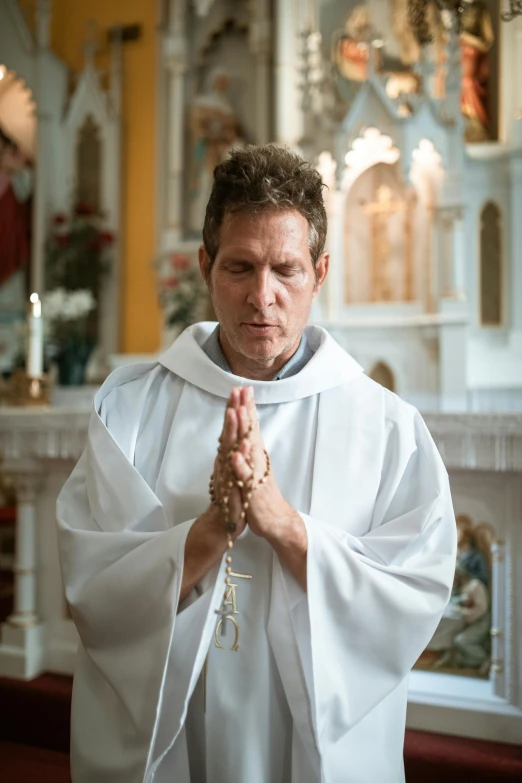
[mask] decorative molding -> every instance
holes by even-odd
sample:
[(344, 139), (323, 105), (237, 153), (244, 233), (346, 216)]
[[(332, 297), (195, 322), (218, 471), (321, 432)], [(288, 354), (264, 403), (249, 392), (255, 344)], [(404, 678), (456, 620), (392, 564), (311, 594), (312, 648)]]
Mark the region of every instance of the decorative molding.
[(38, 413), (26, 410), (19, 410), (5, 407), (0, 413), (0, 455), (8, 462), (28, 460), (77, 460), (83, 451), (87, 434), (90, 412), (75, 412), (52, 409)]
[[(424, 418), (445, 463), (447, 469), (480, 470), (495, 472), (522, 472), (522, 413), (461, 413), (440, 413), (425, 413)], [(77, 459), (83, 451), (91, 412), (66, 410), (60, 408), (38, 411), (5, 407), (0, 410), (0, 456), (7, 460), (42, 459)]]
[(479, 470), (495, 472), (522, 472), (522, 414), (469, 414), (434, 413), (424, 415), (424, 419), (439, 450), (447, 469)]

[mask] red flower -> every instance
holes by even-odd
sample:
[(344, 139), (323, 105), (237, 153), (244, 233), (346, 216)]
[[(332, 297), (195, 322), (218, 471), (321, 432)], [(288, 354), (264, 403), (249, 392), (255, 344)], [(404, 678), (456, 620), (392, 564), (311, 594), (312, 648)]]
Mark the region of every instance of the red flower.
[(56, 238), (57, 243), (61, 246), (63, 247), (68, 245), (69, 241), (69, 236), (67, 235), (58, 235)]
[(62, 213), (58, 213), (54, 216), (53, 220), (53, 224), (56, 226), (60, 226), (66, 223), (66, 216)]
[(105, 246), (109, 246), (113, 244), (114, 242), (114, 234), (110, 232), (103, 232), (100, 236), (100, 241), (101, 245)]
[(174, 268), (180, 270), (186, 270), (190, 265), (190, 260), (187, 256), (179, 254), (173, 254), (171, 257), (171, 263)]
[(172, 277), (170, 278), (165, 278), (162, 282), (165, 288), (174, 288), (178, 287), (180, 281), (176, 278)]
[(75, 214), (79, 216), (90, 216), (94, 214), (94, 210), (92, 206), (85, 202), (81, 202), (76, 205), (75, 210)]

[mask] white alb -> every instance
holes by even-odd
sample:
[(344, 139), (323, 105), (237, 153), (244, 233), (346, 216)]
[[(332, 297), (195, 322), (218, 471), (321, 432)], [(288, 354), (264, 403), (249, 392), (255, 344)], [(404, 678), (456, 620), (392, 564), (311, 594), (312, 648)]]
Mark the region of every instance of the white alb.
[[(86, 449), (58, 500), (59, 547), (66, 592), (81, 639), (74, 685), (72, 727), (72, 774), (74, 783), (403, 783), (402, 755), (409, 670), (429, 640), (448, 601), (455, 563), (455, 525), (446, 471), (419, 413), (365, 376), (360, 366), (321, 328), (307, 326), (306, 335), (315, 355), (299, 374), (276, 382), (250, 382), (219, 369), (200, 348), (215, 324), (199, 324), (186, 330), (159, 362), (121, 368), (111, 375), (96, 396)], [(182, 605), (178, 605), (185, 539), (194, 519), (208, 507), (208, 488), (227, 399), (233, 385), (253, 385), (262, 433), (281, 492), (301, 514), (308, 532), (307, 590), (305, 594), (265, 541), (246, 530), (234, 547), (233, 570), (252, 575), (252, 580), (236, 579), (240, 650), (230, 651), (233, 635), (230, 622), (222, 650), (214, 646), (215, 612), (223, 600), (224, 564), (218, 564)]]

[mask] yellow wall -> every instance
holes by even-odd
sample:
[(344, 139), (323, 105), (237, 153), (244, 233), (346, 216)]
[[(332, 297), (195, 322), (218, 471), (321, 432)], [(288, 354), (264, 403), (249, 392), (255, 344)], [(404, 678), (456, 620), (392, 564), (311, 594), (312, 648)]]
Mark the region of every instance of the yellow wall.
[(155, 161), (156, 129), (156, 3), (152, 0), (52, 0), (52, 51), (75, 71), (80, 71), (83, 65), (82, 47), (87, 22), (94, 20), (100, 28), (102, 47), (96, 58), (97, 66), (104, 69), (108, 66), (107, 30), (114, 25), (140, 24), (142, 28), (141, 40), (124, 44), (123, 55), (123, 89), (122, 230), (123, 248), (120, 287), (121, 297), (120, 350), (124, 352), (155, 352), (159, 346), (160, 316), (156, 298), (155, 277), (150, 265), (155, 249)]

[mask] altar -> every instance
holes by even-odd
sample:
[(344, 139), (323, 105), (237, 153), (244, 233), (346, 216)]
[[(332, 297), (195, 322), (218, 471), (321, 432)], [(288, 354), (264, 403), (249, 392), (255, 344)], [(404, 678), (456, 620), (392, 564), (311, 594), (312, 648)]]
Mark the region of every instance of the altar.
[[(456, 514), (467, 514), (494, 527), (497, 542), (492, 547), (491, 665), (485, 680), (415, 669), (410, 676), (409, 727), (493, 739), (502, 736), (506, 742), (520, 743), (522, 736), (522, 654), (519, 631), (522, 619), (522, 413), (464, 414), (435, 412), (425, 414), (425, 420), (449, 471)], [(0, 655), (0, 676), (30, 679), (45, 671), (72, 674), (78, 637), (69, 613), (62, 586), (56, 540), (55, 504), (58, 493), (82, 451), (86, 437), (94, 388), (56, 398), (61, 405), (40, 409), (0, 408), (0, 456), (4, 473), (14, 480), (18, 498), (15, 546), (13, 612), (1, 628)]]

